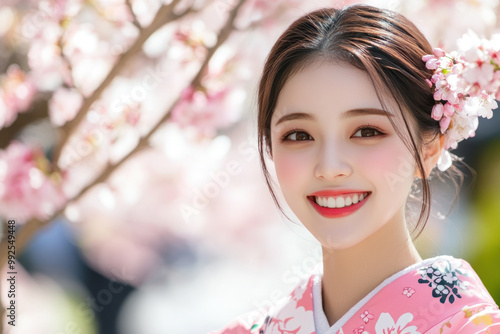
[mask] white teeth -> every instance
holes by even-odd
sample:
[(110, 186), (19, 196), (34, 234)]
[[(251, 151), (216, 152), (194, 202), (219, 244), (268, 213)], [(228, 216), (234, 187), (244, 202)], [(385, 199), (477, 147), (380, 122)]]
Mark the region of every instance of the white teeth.
[(347, 196), (343, 197), (344, 196), (332, 197), (314, 197), (317, 204), (323, 207), (336, 208), (340, 208), (347, 207), (353, 204), (355, 204), (361, 201), (368, 196), (368, 192), (364, 194), (359, 194), (355, 194), (351, 196)]
[(352, 202), (354, 204), (358, 203), (358, 196), (356, 193), (353, 197)]

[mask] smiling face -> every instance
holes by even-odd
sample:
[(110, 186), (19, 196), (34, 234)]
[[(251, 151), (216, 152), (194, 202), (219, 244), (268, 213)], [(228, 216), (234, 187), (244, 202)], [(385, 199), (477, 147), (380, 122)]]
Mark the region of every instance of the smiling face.
[[(415, 176), (416, 166), (414, 159), (388, 119), (388, 114), (400, 129), (405, 128), (400, 113), (395, 107), (384, 111), (367, 73), (345, 63), (315, 62), (290, 77), (281, 91), (271, 121), (271, 134), (272, 156), (281, 190), (287, 203), (298, 218), (323, 246), (332, 249), (344, 249), (356, 245), (387, 225), (400, 226), (405, 223), (405, 203)], [(336, 207), (345, 207), (332, 209), (322, 207), (335, 203)]]

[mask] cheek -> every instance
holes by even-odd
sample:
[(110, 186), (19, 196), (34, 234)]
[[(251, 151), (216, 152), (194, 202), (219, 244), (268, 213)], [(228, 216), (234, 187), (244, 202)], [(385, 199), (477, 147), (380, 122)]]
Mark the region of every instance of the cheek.
[(277, 152), (274, 162), (276, 170), (276, 174), (282, 188), (288, 188), (294, 184), (297, 184), (297, 180), (298, 180), (305, 175), (307, 175), (307, 159), (305, 159), (299, 154)]
[(412, 184), (415, 174), (415, 163), (411, 154), (404, 145), (384, 145), (375, 150), (371, 150), (364, 155), (365, 160), (363, 166), (366, 166), (365, 173), (369, 174), (376, 180), (378, 180), (380, 190), (387, 191), (392, 193), (400, 191), (407, 191), (408, 186)]
[(375, 150), (369, 150), (363, 157), (363, 159), (366, 159), (364, 164), (369, 172), (377, 175), (381, 175), (386, 172), (391, 172), (395, 167), (395, 152), (391, 148), (387, 146), (383, 146)]

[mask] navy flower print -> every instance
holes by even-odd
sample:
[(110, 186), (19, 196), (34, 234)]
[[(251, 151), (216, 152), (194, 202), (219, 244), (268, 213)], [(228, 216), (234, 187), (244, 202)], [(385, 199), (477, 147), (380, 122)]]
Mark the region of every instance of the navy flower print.
[(444, 304), (447, 300), (452, 303), (458, 298), (462, 298), (459, 293), (459, 289), (463, 290), (467, 289), (469, 282), (461, 280), (458, 275), (469, 276), (466, 270), (459, 265), (454, 267), (450, 261), (447, 260), (439, 263), (435, 263), (430, 266), (422, 268), (420, 270), (421, 277), (418, 281), (418, 283), (425, 284), (432, 288), (432, 296), (435, 298), (439, 298), (440, 302)]

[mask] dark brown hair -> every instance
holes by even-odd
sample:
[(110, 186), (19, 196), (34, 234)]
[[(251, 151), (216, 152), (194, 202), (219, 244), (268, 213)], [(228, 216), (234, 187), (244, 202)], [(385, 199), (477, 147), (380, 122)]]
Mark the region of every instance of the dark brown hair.
[[(341, 9), (327, 8), (316, 10), (301, 17), (291, 24), (274, 45), (266, 61), (259, 86), (258, 99), (258, 146), (261, 164), (266, 182), (275, 203), (286, 217), (271, 187), (269, 172), (265, 164), (264, 151), (270, 156), (272, 155), (271, 138), (271, 119), (281, 90), (290, 76), (316, 60), (336, 61), (346, 62), (368, 73), (383, 107), (389, 102), (396, 104), (403, 116), (406, 132), (399, 130), (389, 116), (392, 125), (412, 154), (422, 177), (422, 205), (418, 221), (413, 231), (420, 235), (430, 215), (431, 194), (428, 180), (425, 176), (421, 155), (423, 146), (440, 135), (439, 123), (431, 117), (431, 111), (434, 104), (433, 93), (425, 79), (432, 77), (432, 71), (427, 69), (422, 59), (423, 55), (432, 54), (432, 47), (417, 27), (402, 15), (395, 12), (366, 5), (352, 5)], [(453, 172), (463, 180), (463, 175), (453, 166), (449, 171)], [(384, 96), (389, 96), (392, 101), (384, 101)], [(417, 129), (412, 135), (411, 126)]]

